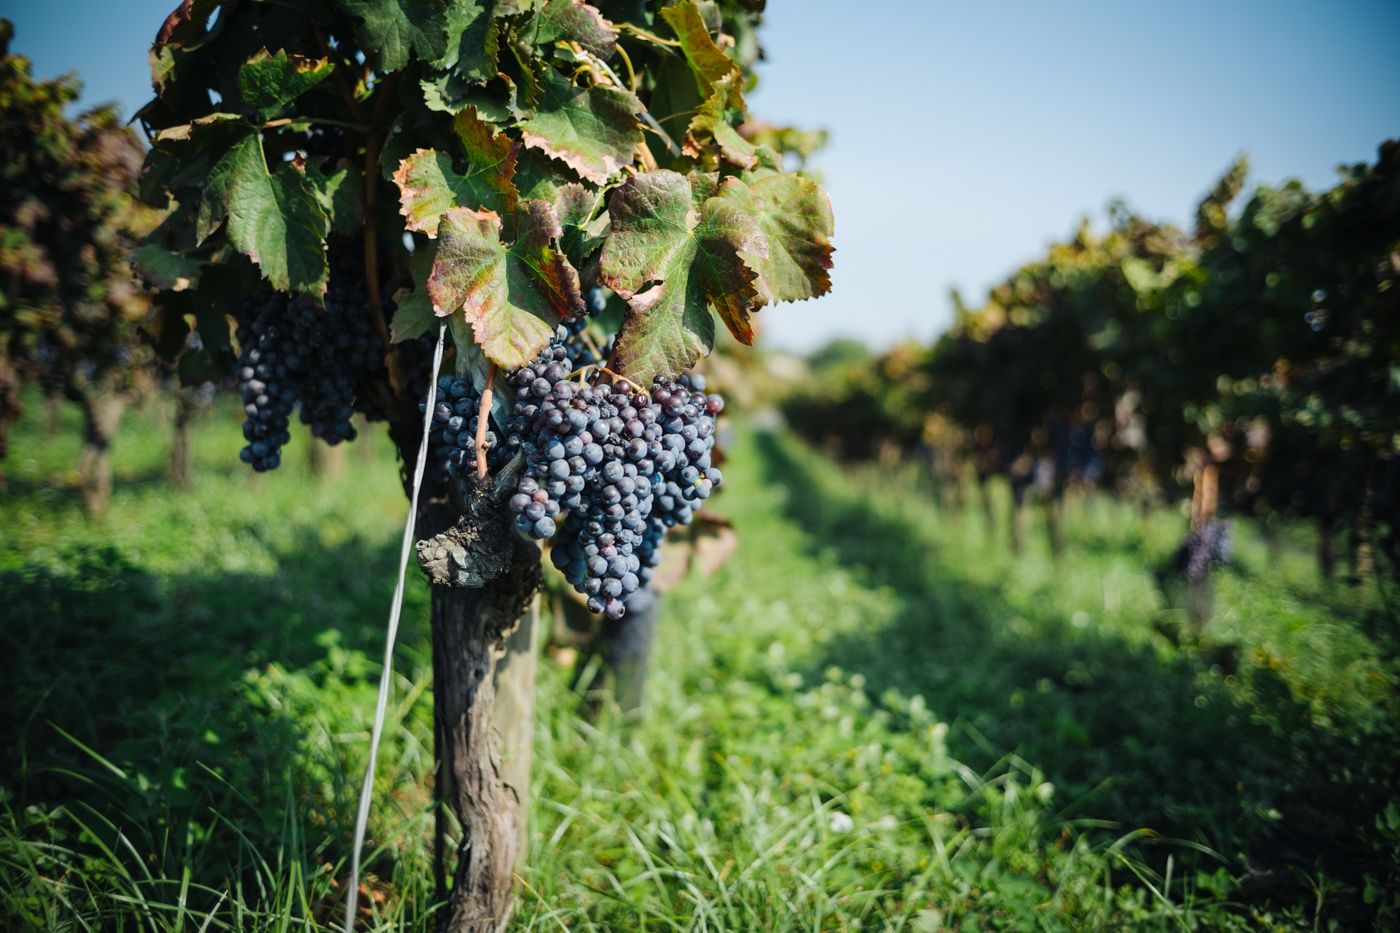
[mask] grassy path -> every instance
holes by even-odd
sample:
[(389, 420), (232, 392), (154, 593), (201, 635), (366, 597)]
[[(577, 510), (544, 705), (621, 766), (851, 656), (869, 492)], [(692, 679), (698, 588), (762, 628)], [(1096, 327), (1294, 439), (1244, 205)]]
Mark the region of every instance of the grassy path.
[[(1164, 513), (1145, 523), (1108, 501), (1071, 510), (1072, 556), (1059, 566), (1036, 547), (1014, 560), (972, 518), (941, 515), (908, 475), (842, 471), (780, 436), (742, 434), (714, 507), (737, 523), (741, 550), (714, 578), (689, 580), (666, 598), (644, 717), (582, 720), (564, 668), (543, 664), (529, 856), (515, 927), (524, 930), (810, 930), (1310, 928), (1320, 899), (1323, 917), (1358, 917), (1364, 864), (1339, 826), (1376, 815), (1394, 778), (1394, 753), (1359, 736), (1393, 734), (1394, 669), (1357, 630), (1363, 607), (1315, 583), (1302, 551), (1271, 562), (1261, 544), (1242, 534), (1240, 570), (1221, 576), (1212, 638), (1240, 646), (1241, 668), (1231, 675), (1154, 634), (1154, 622), (1170, 617), (1145, 566), (1162, 559), (1180, 534), (1180, 520)], [(198, 435), (199, 489), (182, 498), (159, 477), (167, 442), (151, 412), (133, 417), (116, 455), (120, 486), (107, 521), (89, 526), (65, 480), (69, 444), (18, 435), (0, 502), (0, 583), (8, 608), (0, 670), (23, 714), (0, 734), (0, 914), (7, 928), (67, 929), (73, 917), (159, 916), (147, 929), (199, 928), (216, 902), (215, 928), (280, 929), (300, 918), (331, 924), (366, 733), (403, 502), (387, 443), (350, 455), (342, 476), (315, 480), (293, 456), (279, 473), (253, 481), (236, 461), (237, 428), (226, 412)], [(371, 907), (381, 929), (419, 929), (428, 892), (430, 712), (425, 589), (410, 586), (396, 706), (379, 788)], [(1311, 902), (1293, 912), (1258, 908), (1258, 896), (1318, 880), (1317, 858), (1329, 867)], [(98, 763), (55, 725), (112, 764)]]

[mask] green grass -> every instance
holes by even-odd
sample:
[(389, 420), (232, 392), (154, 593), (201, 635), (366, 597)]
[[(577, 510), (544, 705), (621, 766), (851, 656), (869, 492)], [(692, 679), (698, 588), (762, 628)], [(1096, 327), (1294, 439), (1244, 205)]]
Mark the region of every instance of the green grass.
[[(782, 436), (741, 434), (714, 509), (734, 519), (743, 540), (737, 556), (711, 579), (692, 578), (666, 598), (644, 715), (583, 718), (566, 668), (541, 665), (529, 860), (518, 884), (517, 930), (847, 930), (1354, 929), (1394, 922), (1394, 905), (1365, 897), (1394, 871), (1398, 820), (1385, 822), (1396, 789), (1396, 663), (1362, 633), (1380, 602), (1319, 583), (1301, 542), (1276, 559), (1241, 529), (1238, 567), (1219, 574), (1209, 647), (1176, 648), (1156, 630), (1174, 619), (1150, 573), (1179, 540), (1185, 521), (1096, 499), (1069, 508), (1070, 556), (1057, 564), (1038, 540), (1013, 558), (974, 516), (941, 514), (911, 473), (840, 469)], [(18, 425), (0, 502), (0, 589), (5, 605), (0, 670), (15, 715), (0, 720), (0, 928), (317, 930), (335, 925), (405, 504), (387, 440), (352, 449), (340, 476), (311, 477), (297, 437), (282, 470), (255, 480), (237, 460), (237, 413), (225, 406), (197, 433), (197, 490), (181, 496), (162, 479), (169, 441), (160, 410), (129, 415), (113, 454), (119, 480), (109, 516), (95, 524), (82, 517), (72, 482), (76, 432), (44, 439), (31, 419)], [(426, 586), (410, 585), (372, 825), (368, 929), (420, 929), (429, 924), (431, 699)]]

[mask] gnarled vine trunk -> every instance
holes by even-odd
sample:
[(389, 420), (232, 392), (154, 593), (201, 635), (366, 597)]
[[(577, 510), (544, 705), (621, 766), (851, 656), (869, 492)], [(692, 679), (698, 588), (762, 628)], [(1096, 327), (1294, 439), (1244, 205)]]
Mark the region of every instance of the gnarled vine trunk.
[[(455, 817), (461, 832), (451, 890), (446, 892), (447, 909), (439, 929), (446, 933), (495, 933), (505, 928), (512, 913), (514, 872), (524, 843), (525, 807), (528, 796), (528, 756), (521, 764), (517, 748), (503, 764), (496, 711), (496, 673), (498, 662), (534, 599), (540, 583), (540, 551), (506, 531), (474, 524), (465, 526), (463, 541), (469, 550), (475, 545), (495, 561), (485, 580), (475, 580), (471, 586), (448, 586), (442, 574), (430, 574), (431, 586), (431, 622), (433, 647), (436, 797)], [(456, 504), (440, 490), (425, 488), (417, 523), (418, 538), (443, 540), (463, 528)], [(533, 693), (533, 669), (529, 667), (529, 683), (518, 682), (526, 670), (512, 671), (512, 694)], [(441, 851), (448, 813), (438, 811), (439, 872), (447, 854)], [(481, 505), (468, 513), (478, 519), (490, 510)]]
[(171, 482), (178, 490), (187, 491), (193, 487), (193, 454), (192, 423), (196, 407), (195, 401), (187, 391), (176, 392), (176, 403), (170, 465)]
[(113, 485), (110, 444), (127, 404), (126, 400), (118, 393), (99, 390), (94, 397), (80, 390), (70, 389), (68, 397), (79, 406), (84, 418), (84, 441), (79, 456), (80, 491), (85, 510), (90, 516), (102, 516), (110, 503)]
[(478, 590), (432, 586), (432, 617), (435, 719), (439, 722), (438, 779), (443, 783), (442, 794), (460, 823), (461, 837), (443, 933), (494, 933), (505, 928), (512, 910), (513, 873), (518, 859), (525, 802), (506, 781), (497, 746), (494, 715), (496, 650), (521, 619), (523, 599), (528, 603), (539, 580), (538, 554), (519, 554), (507, 572)]
[(532, 761), (535, 715), (535, 687), (538, 657), (540, 600), (537, 596), (506, 642), (504, 650), (497, 659), (494, 680), (496, 731), (500, 741), (499, 751), (504, 783), (514, 791), (520, 809), (517, 857), (520, 864), (525, 864), (528, 851), (528, 797)]

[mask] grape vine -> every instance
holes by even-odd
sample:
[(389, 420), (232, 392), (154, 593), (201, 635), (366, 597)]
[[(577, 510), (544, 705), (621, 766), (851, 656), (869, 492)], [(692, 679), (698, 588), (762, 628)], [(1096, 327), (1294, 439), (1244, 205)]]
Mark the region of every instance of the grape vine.
[[(712, 350), (720, 327), (747, 345), (761, 307), (819, 296), (830, 289), (832, 215), (827, 195), (810, 177), (785, 169), (785, 155), (805, 159), (819, 138), (749, 118), (762, 4), (747, 0), (585, 3), (580, 0), (294, 0), (276, 4), (187, 0), (168, 17), (150, 53), (156, 98), (137, 114), (153, 142), (142, 175), (142, 195), (165, 219), (135, 252), (136, 264), (158, 295), (155, 322), (171, 346), (194, 326), (206, 351), (237, 373), (247, 409), (245, 460), (262, 471), (276, 466), (295, 410), (328, 443), (350, 439), (352, 411), (385, 421), (410, 475), (427, 414), (433, 463), (422, 500), (420, 562), (432, 580), (481, 591), (453, 598), (435, 589), (433, 626), (445, 645), (469, 631), (503, 639), (538, 584), (539, 540), (595, 610), (616, 619), (654, 571), (665, 528), (686, 522), (721, 480), (711, 453), (720, 401), (691, 370)], [(458, 785), (488, 788), (455, 804), (472, 857), (461, 861), (448, 927), (469, 915), (508, 918), (512, 844), (477, 813), (492, 792), (459, 742), (474, 742), (444, 726), (440, 733)], [(460, 649), (487, 658), (467, 671), (434, 656), (447, 699), (437, 714), (456, 723), (479, 694), (473, 678), (493, 665), (486, 646)], [(451, 326), (450, 366), (431, 414), (418, 408), (428, 387), (423, 341), (437, 336), (440, 320)]]

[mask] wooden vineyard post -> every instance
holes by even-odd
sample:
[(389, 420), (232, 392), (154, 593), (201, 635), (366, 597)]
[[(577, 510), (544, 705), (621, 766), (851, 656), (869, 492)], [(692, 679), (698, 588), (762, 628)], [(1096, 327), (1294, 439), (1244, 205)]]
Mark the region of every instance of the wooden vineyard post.
[(496, 730), (500, 738), (499, 752), (504, 783), (514, 794), (519, 810), (517, 859), (523, 865), (527, 862), (529, 834), (528, 808), (535, 719), (535, 689), (540, 631), (540, 598), (537, 594), (530, 607), (506, 642), (504, 651), (497, 660), (494, 678)]
[[(1207, 461), (1194, 473), (1191, 530), (1196, 533), (1202, 530), (1207, 521), (1213, 518), (1217, 508), (1219, 475), (1217, 464)], [(1187, 578), (1187, 603), (1194, 630), (1199, 635), (1211, 617), (1213, 605), (1213, 594), (1210, 574), (1208, 568), (1198, 580)]]

